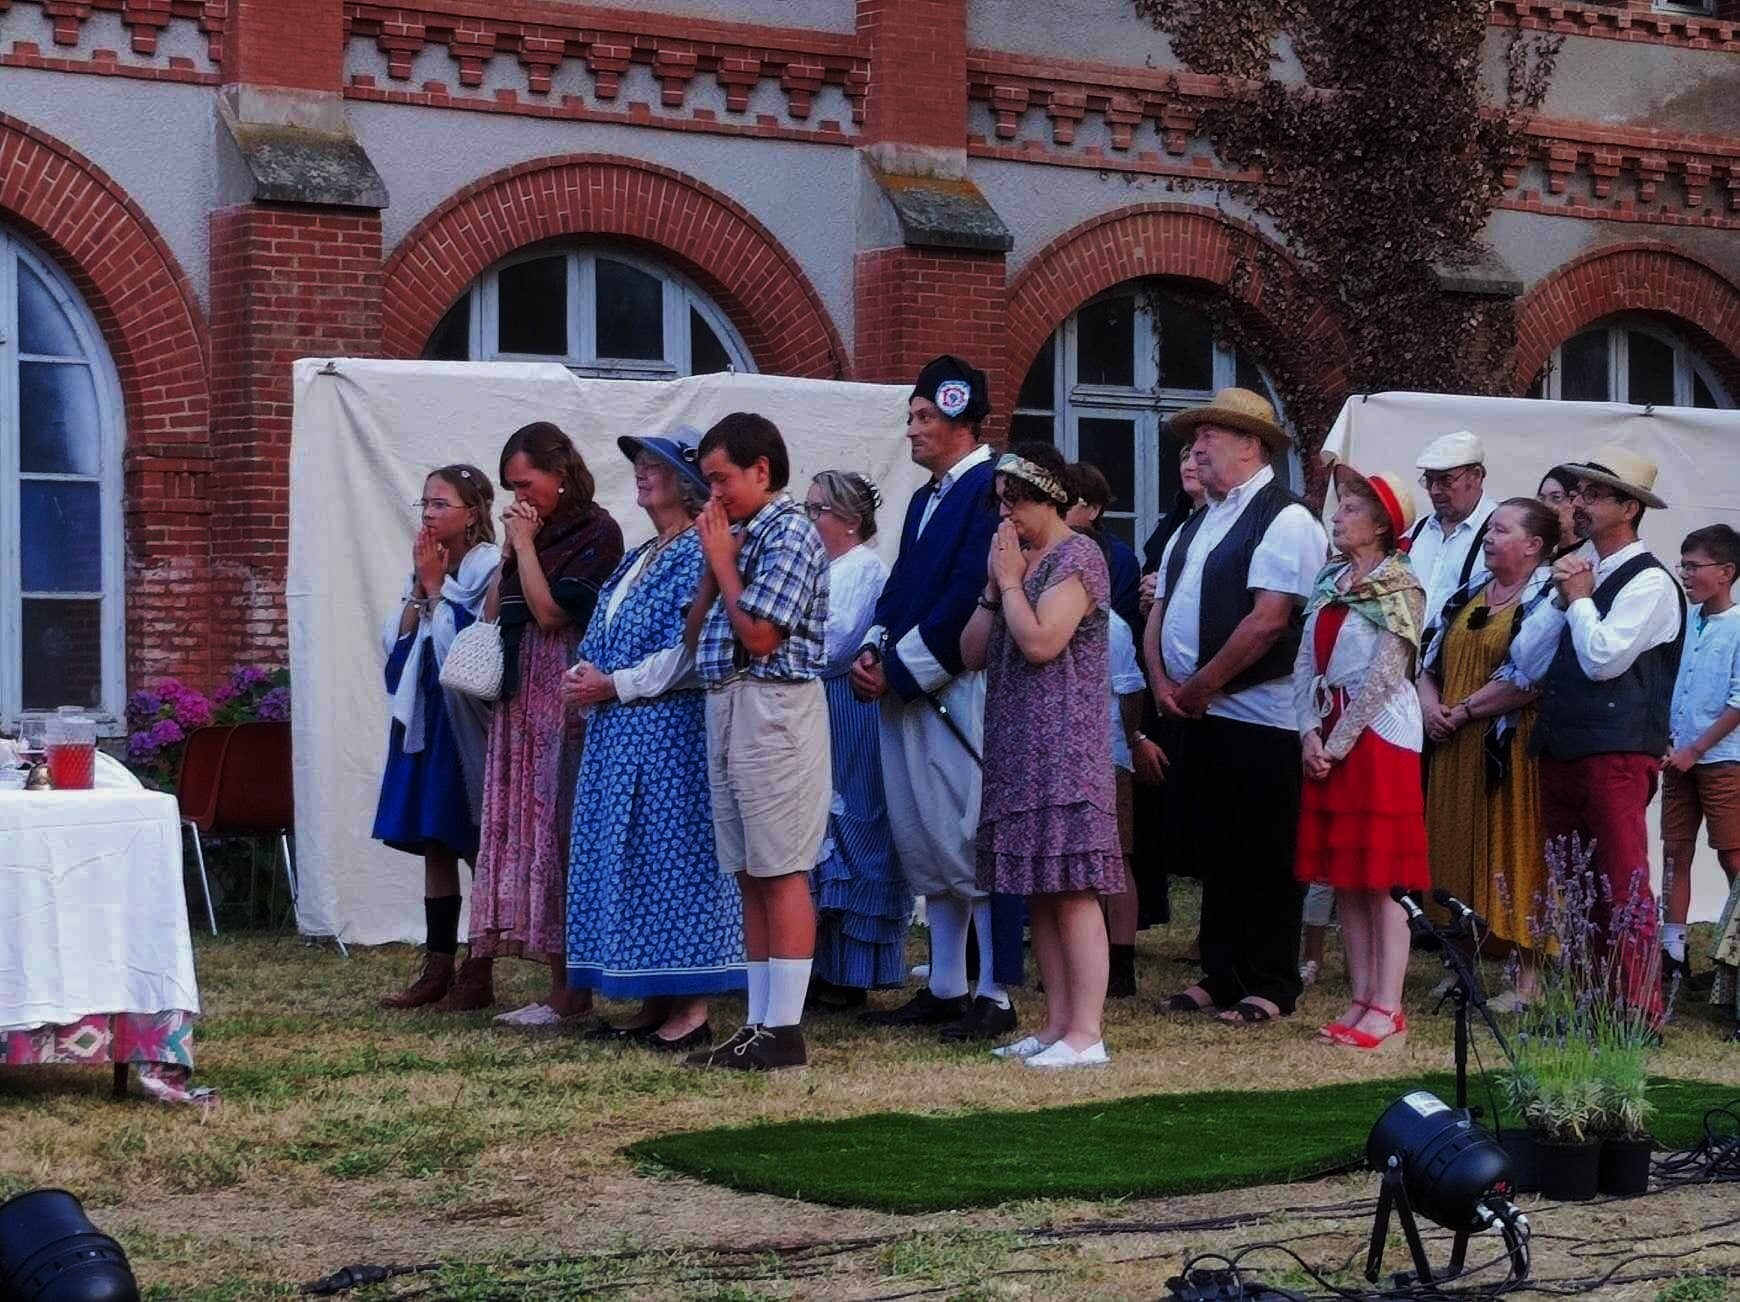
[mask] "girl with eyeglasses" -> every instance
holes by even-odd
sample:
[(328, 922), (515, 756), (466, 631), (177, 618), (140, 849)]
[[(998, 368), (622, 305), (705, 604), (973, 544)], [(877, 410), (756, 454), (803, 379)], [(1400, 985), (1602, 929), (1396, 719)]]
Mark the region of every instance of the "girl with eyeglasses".
[(412, 564), (402, 600), (389, 617), (383, 632), (386, 689), (391, 703), (389, 746), (372, 835), (392, 848), (423, 856), (427, 954), (420, 973), (406, 989), (380, 999), (382, 1008), (405, 1009), (433, 1004), (447, 993), (453, 978), (461, 903), (458, 864), (474, 862), (478, 847), (484, 733), (473, 715), (449, 711), (439, 679), (440, 668), (457, 633), (477, 619), (500, 559), (491, 516), (494, 489), (482, 470), (457, 463), (431, 472), (415, 505), (419, 523), (412, 545)]

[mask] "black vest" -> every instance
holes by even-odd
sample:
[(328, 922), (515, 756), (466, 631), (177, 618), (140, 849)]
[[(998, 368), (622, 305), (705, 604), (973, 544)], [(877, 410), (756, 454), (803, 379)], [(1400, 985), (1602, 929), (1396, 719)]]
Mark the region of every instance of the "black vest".
[[(1679, 605), (1679, 628), (1673, 641), (1646, 650), (1622, 676), (1599, 683), (1585, 675), (1576, 657), (1569, 627), (1564, 632), (1540, 687), (1539, 709), (1531, 744), (1532, 752), (1563, 761), (1610, 753), (1640, 753), (1659, 758), (1668, 749), (1670, 706), (1682, 652), (1686, 620), (1685, 601), (1676, 588)], [(1591, 597), (1599, 614), (1605, 619), (1623, 586), (1648, 569), (1665, 569), (1654, 556), (1645, 553), (1626, 562), (1596, 588)]]
[[(1230, 530), (1207, 557), (1200, 581), (1198, 667), (1208, 664), (1255, 607), (1255, 595), (1249, 587), (1248, 576), (1252, 558), (1271, 523), (1287, 506), (1303, 504), (1277, 477), (1258, 490)], [(1264, 655), (1229, 681), (1222, 690), (1230, 694), (1269, 681), (1291, 676), (1304, 625), (1302, 609), (1295, 606), (1288, 629)], [(1206, 517), (1206, 509), (1195, 512), (1176, 533), (1165, 578), (1165, 593), (1169, 596), (1175, 589), (1184, 567), (1187, 551)]]

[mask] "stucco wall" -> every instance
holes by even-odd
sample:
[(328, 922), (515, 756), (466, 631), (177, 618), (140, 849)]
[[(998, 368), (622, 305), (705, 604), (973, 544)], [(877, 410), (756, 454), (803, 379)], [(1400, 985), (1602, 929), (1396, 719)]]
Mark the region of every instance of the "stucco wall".
[[(1546, 102), (1540, 111), (1544, 116), (1609, 125), (1641, 125), (1691, 134), (1740, 135), (1740, 53), (1699, 50), (1653, 43), (1569, 36), (1560, 51)], [(1502, 96), (1510, 31), (1497, 28), (1490, 33), (1483, 54), (1489, 96), (1496, 100)]]
[(215, 90), (204, 87), (6, 68), (0, 70), (0, 109), (77, 149), (111, 176), (141, 208), (175, 256), (203, 305), (209, 304), (207, 216), (217, 191), (218, 131)]
[(358, 135), (385, 180), (393, 204), (383, 215), (383, 244), (389, 255), (417, 222), (465, 186), (506, 166), (552, 155), (593, 152), (633, 156), (686, 174), (716, 189), (745, 208), (796, 258), (850, 349), (852, 328), (853, 215), (858, 177), (856, 154), (844, 147), (646, 130), (632, 127), (353, 103), (350, 116)]

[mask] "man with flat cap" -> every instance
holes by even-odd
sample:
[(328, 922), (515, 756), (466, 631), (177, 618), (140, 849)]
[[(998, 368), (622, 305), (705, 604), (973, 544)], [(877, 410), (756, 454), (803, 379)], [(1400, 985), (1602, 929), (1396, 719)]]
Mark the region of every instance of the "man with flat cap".
[[(986, 375), (957, 357), (943, 354), (922, 368), (908, 402), (907, 435), (911, 459), (932, 475), (909, 503), (898, 552), (851, 676), (857, 696), (881, 702), (881, 752), (890, 824), (906, 882), (925, 902), (932, 949), (927, 987), (897, 1008), (863, 1014), (862, 1020), (877, 1026), (942, 1026), (948, 1039), (988, 1039), (1002, 1036), (1015, 1027), (1014, 1009), (998, 978), (1016, 984), (1021, 964), (1019, 929), (993, 928), (992, 902), (976, 885), (975, 841), (980, 804), (980, 765), (985, 691), (983, 673), (963, 671), (960, 637), (984, 589), (990, 543), (999, 523), (992, 496), (992, 458), (978, 431), (990, 408)], [(976, 931), (980, 961), (976, 997), (969, 1002), (966, 960), (969, 925)], [(1004, 944), (995, 945), (993, 931), (1002, 931)]]
[(1416, 461), (1421, 483), (1431, 499), (1433, 513), (1422, 517), (1409, 533), (1408, 559), (1426, 592), (1426, 624), (1433, 624), (1449, 598), (1485, 570), (1482, 543), (1496, 503), (1485, 493), (1486, 457), (1483, 441), (1466, 430), (1444, 434), (1427, 446)]
[(1228, 1025), (1253, 1026), (1292, 1014), (1302, 990), (1298, 959), (1303, 891), (1293, 874), (1302, 774), (1292, 677), (1303, 625), (1302, 611), (1327, 554), (1324, 529), (1281, 477), (1291, 442), (1264, 396), (1231, 387), (1218, 393), (1211, 405), (1174, 415), (1168, 433), (1193, 440), (1192, 454), (1210, 499), (1168, 540), (1144, 637), (1144, 651), (1157, 709), (1180, 721), (1166, 810), (1176, 811), (1180, 854), (1202, 883), (1200, 980), (1164, 1003), (1169, 1012), (1218, 1014)]
[(1654, 1012), (1660, 1008), (1660, 984), (1646, 980), (1646, 965), (1654, 955), (1656, 911), (1648, 877), (1649, 849), (1645, 812), (1655, 793), (1670, 734), (1670, 706), (1685, 636), (1686, 600), (1669, 572), (1640, 542), (1637, 527), (1646, 509), (1666, 506), (1653, 490), (1658, 468), (1647, 457), (1610, 445), (1563, 467), (1577, 482), (1573, 493), (1575, 526), (1591, 547), (1562, 556), (1553, 565), (1554, 600), (1540, 603), (1525, 621), (1513, 645), (1508, 680), (1541, 693), (1530, 747), (1539, 757), (1543, 825), (1550, 840), (1575, 836), (1593, 849), (1593, 868), (1607, 883), (1595, 918), (1608, 942), (1612, 915), (1630, 916), (1632, 928), (1616, 956), (1614, 990), (1633, 1006)]

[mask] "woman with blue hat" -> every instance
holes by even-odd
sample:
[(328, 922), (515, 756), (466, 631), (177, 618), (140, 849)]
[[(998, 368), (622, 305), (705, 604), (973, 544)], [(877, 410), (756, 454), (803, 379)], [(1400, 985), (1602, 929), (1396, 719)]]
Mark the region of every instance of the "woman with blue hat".
[(562, 685), (565, 698), (589, 712), (573, 815), (568, 897), (569, 985), (613, 998), (641, 998), (641, 1010), (619, 1025), (600, 1024), (589, 1038), (637, 1041), (656, 1051), (683, 1052), (711, 1041), (707, 998), (746, 986), (741, 910), (736, 878), (720, 872), (716, 861), (707, 769), (704, 693), (683, 639), (685, 614), (696, 588), (703, 560), (693, 522), (709, 494), (695, 462), (699, 433), (685, 426), (665, 436), (622, 436), (617, 444), (633, 465), (637, 500), (656, 534), (625, 557), (601, 592), (598, 612)]

